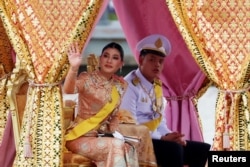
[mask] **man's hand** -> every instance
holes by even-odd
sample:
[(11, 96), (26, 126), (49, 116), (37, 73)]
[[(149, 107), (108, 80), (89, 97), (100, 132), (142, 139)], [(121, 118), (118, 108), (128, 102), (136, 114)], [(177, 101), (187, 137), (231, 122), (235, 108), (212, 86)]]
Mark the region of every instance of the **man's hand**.
[(184, 134), (182, 134), (178, 132), (171, 132), (173, 133), (169, 133), (164, 136), (161, 137), (161, 140), (170, 141), (175, 142), (181, 145), (186, 146), (186, 142), (187, 141), (183, 140)]

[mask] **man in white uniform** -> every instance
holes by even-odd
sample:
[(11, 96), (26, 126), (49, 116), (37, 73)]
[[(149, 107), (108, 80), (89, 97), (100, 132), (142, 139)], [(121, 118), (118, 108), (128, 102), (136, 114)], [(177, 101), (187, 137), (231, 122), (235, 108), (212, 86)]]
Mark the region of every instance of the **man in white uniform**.
[(171, 44), (167, 38), (158, 34), (154, 34), (146, 37), (137, 43), (137, 49), (140, 53), (139, 58), (139, 68), (129, 73), (125, 78), (129, 85), (127, 90), (124, 96), (120, 107), (122, 110), (126, 110), (130, 112), (135, 120), (139, 124), (143, 124), (148, 127), (151, 133), (155, 153), (158, 165), (162, 167), (181, 167), (185, 164), (189, 165), (189, 167), (204, 167), (206, 163), (209, 149), (210, 149), (210, 145), (202, 142), (186, 141), (183, 138), (184, 135), (178, 132), (171, 131), (167, 126), (165, 112), (166, 101), (163, 95), (161, 82), (159, 78), (163, 68), (165, 57), (171, 52)]

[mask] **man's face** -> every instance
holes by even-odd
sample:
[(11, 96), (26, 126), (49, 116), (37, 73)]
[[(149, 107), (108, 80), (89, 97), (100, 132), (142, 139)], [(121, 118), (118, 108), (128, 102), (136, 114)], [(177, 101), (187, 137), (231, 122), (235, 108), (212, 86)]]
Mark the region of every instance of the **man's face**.
[(144, 56), (140, 56), (139, 59), (139, 61), (140, 69), (145, 78), (149, 80), (151, 83), (155, 78), (159, 78), (160, 75), (163, 69), (163, 68), (165, 57), (163, 57), (153, 54), (149, 53)]

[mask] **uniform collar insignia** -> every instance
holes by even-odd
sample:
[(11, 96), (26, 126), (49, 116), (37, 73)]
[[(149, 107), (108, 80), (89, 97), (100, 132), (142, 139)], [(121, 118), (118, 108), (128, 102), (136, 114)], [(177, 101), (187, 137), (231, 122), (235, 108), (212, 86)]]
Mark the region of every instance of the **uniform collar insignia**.
[(140, 81), (139, 77), (135, 76), (133, 80), (132, 81), (133, 85), (136, 86), (140, 83)]

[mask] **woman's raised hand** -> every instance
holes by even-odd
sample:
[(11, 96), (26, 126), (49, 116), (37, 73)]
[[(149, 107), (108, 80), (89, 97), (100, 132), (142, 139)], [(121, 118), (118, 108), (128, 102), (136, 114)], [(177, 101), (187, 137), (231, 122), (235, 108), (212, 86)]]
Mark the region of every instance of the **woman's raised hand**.
[(81, 52), (80, 54), (79, 48), (77, 44), (78, 43), (74, 43), (69, 46), (68, 55), (68, 59), (70, 64), (73, 69), (78, 70), (79, 66), (81, 65), (82, 61)]

